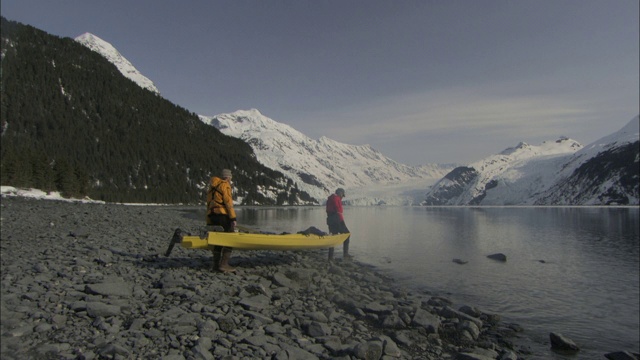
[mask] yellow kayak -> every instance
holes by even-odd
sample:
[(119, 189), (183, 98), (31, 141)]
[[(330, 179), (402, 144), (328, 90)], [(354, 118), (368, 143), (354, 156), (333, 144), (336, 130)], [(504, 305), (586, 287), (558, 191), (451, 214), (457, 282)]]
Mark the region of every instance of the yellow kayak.
[(209, 231), (204, 233), (202, 237), (198, 235), (183, 234), (178, 228), (172, 240), (166, 256), (170, 253), (175, 243), (180, 243), (183, 248), (198, 249), (203, 249), (212, 248), (215, 246), (221, 246), (244, 250), (303, 250), (329, 248), (337, 246), (344, 242), (350, 235), (349, 233), (341, 234), (322, 235), (308, 234), (274, 234), (231, 232), (219, 232)]

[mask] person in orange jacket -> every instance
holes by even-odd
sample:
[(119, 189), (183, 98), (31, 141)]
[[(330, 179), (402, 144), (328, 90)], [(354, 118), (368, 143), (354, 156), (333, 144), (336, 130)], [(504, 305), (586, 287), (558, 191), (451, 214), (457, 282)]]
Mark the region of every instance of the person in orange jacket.
[[(207, 206), (206, 221), (207, 225), (217, 225), (222, 227), (225, 232), (234, 232), (237, 224), (236, 214), (233, 205), (231, 182), (232, 176), (231, 170), (227, 169), (223, 169), (221, 177), (215, 176), (211, 178), (207, 194)], [(217, 270), (223, 272), (233, 272), (237, 270), (229, 265), (229, 260), (233, 249), (228, 247), (216, 246), (213, 250), (213, 270)]]
[[(327, 224), (329, 228), (329, 232), (333, 234), (349, 233), (350, 232), (345, 223), (343, 213), (342, 198), (346, 197), (344, 188), (338, 188), (335, 193), (330, 195), (326, 202)], [(348, 254), (349, 250), (350, 235), (343, 244), (343, 259), (348, 261), (352, 257)], [(329, 248), (329, 260), (333, 260), (334, 248)]]

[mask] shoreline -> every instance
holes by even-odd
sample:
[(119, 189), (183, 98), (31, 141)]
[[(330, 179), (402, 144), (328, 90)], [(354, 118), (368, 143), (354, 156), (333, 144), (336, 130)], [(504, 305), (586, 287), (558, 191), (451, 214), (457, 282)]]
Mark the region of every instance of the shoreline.
[(98, 359), (102, 358), (225, 359), (260, 358), (289, 359), (376, 359), (381, 358), (424, 359), (523, 359), (531, 355), (528, 347), (516, 344), (521, 326), (502, 322), (499, 315), (484, 313), (471, 305), (453, 309), (453, 302), (445, 297), (404, 289), (370, 265), (338, 259), (331, 264), (326, 261), (326, 250), (302, 251), (234, 251), (230, 263), (239, 270), (235, 275), (210, 272), (211, 255), (209, 251), (174, 248), (170, 257), (163, 257), (175, 228), (197, 234), (203, 222), (184, 216), (184, 211), (159, 207), (136, 207), (114, 204), (76, 203), (3, 196), (0, 246), (2, 250), (1, 353), (3, 358), (12, 359), (51, 357), (67, 359)]

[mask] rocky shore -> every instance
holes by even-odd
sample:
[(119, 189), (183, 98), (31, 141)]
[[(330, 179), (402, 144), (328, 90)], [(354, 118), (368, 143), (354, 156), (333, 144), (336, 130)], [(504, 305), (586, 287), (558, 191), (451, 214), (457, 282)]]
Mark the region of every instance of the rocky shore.
[(239, 269), (234, 275), (210, 271), (211, 253), (175, 247), (170, 257), (163, 256), (175, 228), (194, 233), (200, 231), (202, 222), (187, 217), (178, 207), (134, 206), (37, 200), (17, 197), (3, 197), (1, 205), (1, 359), (398, 359), (527, 359), (528, 350), (512, 343), (522, 329), (516, 324), (503, 323), (499, 315), (485, 313), (472, 306), (453, 307), (449, 299), (437, 295), (410, 291), (400, 288), (373, 268), (357, 261), (327, 261), (326, 250), (295, 252), (235, 251), (230, 263)]

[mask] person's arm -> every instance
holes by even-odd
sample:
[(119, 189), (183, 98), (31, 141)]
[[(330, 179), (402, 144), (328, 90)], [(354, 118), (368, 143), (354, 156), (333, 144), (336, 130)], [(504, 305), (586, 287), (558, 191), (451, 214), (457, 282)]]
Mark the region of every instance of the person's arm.
[(224, 188), (223, 193), (223, 202), (226, 209), (229, 217), (232, 222), (236, 222), (236, 215), (235, 211), (233, 207), (233, 201), (231, 191), (231, 187), (228, 183)]

